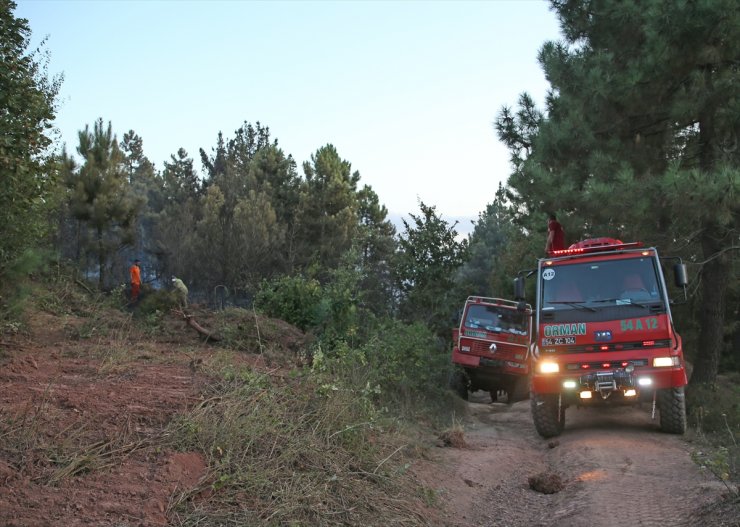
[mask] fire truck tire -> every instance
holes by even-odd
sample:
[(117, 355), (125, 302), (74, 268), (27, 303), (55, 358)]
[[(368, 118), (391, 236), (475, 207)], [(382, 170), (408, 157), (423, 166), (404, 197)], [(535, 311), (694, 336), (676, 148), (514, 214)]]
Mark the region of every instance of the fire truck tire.
[(536, 430), (541, 437), (545, 438), (549, 438), (557, 436), (561, 434), (564, 428), (565, 422), (565, 405), (558, 405), (558, 394), (544, 394), (538, 395), (534, 393), (530, 395), (531, 405), (531, 409)]
[(657, 403), (660, 414), (660, 429), (666, 433), (681, 434), (685, 433), (687, 425), (685, 396), (683, 387), (658, 390)]
[(459, 368), (454, 368), (450, 375), (449, 384), (450, 389), (455, 392), (458, 396), (467, 401), (469, 392), (469, 380), (465, 371)]

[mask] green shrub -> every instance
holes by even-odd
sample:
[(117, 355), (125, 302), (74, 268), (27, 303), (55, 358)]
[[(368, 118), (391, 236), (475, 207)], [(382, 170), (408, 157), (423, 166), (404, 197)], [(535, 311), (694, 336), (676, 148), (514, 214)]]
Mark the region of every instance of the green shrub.
[(28, 249), (0, 268), (0, 319), (11, 322), (17, 320), (21, 315), (24, 309), (25, 303), (32, 291), (29, 278), (32, 274), (42, 269), (47, 262), (45, 253), (35, 250)]
[(320, 350), (314, 354), (314, 370), (355, 388), (358, 396), (367, 398), (380, 408), (387, 408), (402, 414), (415, 413), (422, 411), (435, 411), (441, 407), (447, 407), (452, 399), (446, 387), (450, 366), (449, 354), (432, 332), (421, 323), (407, 324), (393, 320), (385, 320), (372, 331), (365, 342), (355, 348), (345, 344), (337, 344), (331, 351)]
[(144, 288), (141, 293), (140, 299), (138, 303), (136, 311), (138, 316), (143, 317), (148, 317), (155, 313), (166, 313), (179, 306), (179, 301), (175, 291), (167, 290), (156, 290)]
[(287, 276), (271, 281), (263, 281), (255, 298), (255, 306), (262, 312), (270, 316), (284, 320), (306, 331), (315, 327), (319, 324), (321, 317), (322, 288), (317, 280), (309, 279), (299, 276)]

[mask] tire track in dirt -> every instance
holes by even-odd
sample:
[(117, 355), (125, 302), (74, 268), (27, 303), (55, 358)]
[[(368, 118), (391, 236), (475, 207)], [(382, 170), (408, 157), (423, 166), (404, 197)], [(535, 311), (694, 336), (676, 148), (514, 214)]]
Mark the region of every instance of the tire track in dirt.
[[(456, 449), (449, 448), (439, 449), (436, 463), (416, 467), (417, 476), (437, 493), (439, 506), (445, 510), (446, 520), (431, 525), (497, 527), (553, 526), (592, 527), (694, 525), (696, 520), (689, 520), (693, 512), (722, 495), (725, 487), (691, 461), (690, 448), (683, 437), (660, 433), (656, 419), (651, 421), (649, 409), (628, 407), (581, 409), (567, 409), (565, 432), (556, 439), (544, 440), (535, 433), (527, 400), (508, 407), (502, 404), (486, 404), (481, 396), (468, 403), (470, 414), (465, 433), (468, 448)], [(542, 494), (529, 489), (528, 478), (543, 472), (558, 474), (564, 482), (563, 490), (555, 494)]]
[(555, 524), (560, 522), (575, 526), (595, 526), (614, 527), (624, 525), (689, 525), (687, 518), (701, 503), (722, 493), (722, 484), (710, 478), (691, 460), (689, 447), (682, 437), (660, 433), (656, 421), (651, 420), (649, 409), (616, 407), (612, 408), (569, 409), (565, 431), (559, 439), (559, 446), (552, 450), (548, 460), (552, 470), (560, 474), (567, 482), (565, 491), (558, 495), (558, 502), (563, 505), (576, 504), (575, 508), (562, 507), (563, 513), (554, 515)]

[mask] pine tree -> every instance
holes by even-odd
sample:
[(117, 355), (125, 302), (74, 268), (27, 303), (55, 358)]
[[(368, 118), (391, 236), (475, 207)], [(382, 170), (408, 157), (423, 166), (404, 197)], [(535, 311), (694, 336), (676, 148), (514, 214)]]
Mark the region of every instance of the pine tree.
[(104, 127), (102, 118), (96, 121), (92, 131), (88, 127), (78, 133), (79, 143), (77, 151), (84, 161), (78, 168), (72, 163), (67, 163), (68, 170), (66, 176), (67, 185), (70, 191), (69, 202), (71, 215), (92, 231), (93, 239), (88, 248), (95, 256), (97, 261), (99, 285), (101, 289), (108, 285), (106, 272), (111, 252), (125, 245), (131, 245), (135, 238), (134, 226), (137, 214), (142, 204), (142, 200), (135, 197), (131, 191), (126, 168), (125, 157), (119, 147), (110, 122)]
[(593, 0), (556, 0), (551, 3), (561, 22), (564, 42), (544, 44), (539, 57), (551, 86), (545, 114), (538, 113), (528, 97), (521, 98), (518, 113), (504, 107), (496, 123), (499, 136), (511, 149), (515, 170), (509, 181), (519, 209), (532, 216), (555, 210), (566, 216), (575, 237), (610, 235), (626, 239), (644, 239), (670, 251), (675, 250), (696, 261), (701, 285), (700, 334), (693, 382), (712, 382), (716, 376), (722, 347), (727, 287), (738, 287), (737, 277), (732, 275), (733, 240), (740, 229), (738, 192), (740, 181), (738, 166), (737, 131), (740, 127), (740, 101), (737, 92), (740, 51), (740, 11), (731, 0), (700, 0), (688, 2)]
[(305, 181), (301, 191), (298, 218), (298, 239), (301, 243), (300, 258), (303, 265), (315, 264), (324, 269), (336, 268), (343, 253), (351, 247), (358, 223), (358, 208), (357, 185), (360, 178), (359, 171), (352, 172), (350, 163), (342, 159), (333, 145), (328, 145), (319, 149), (311, 157), (311, 162), (304, 163)]
[(393, 271), (398, 245), (396, 238), (396, 229), (387, 217), (388, 213), (386, 207), (381, 204), (378, 196), (370, 186), (366, 185), (357, 194), (359, 210), (359, 221), (358, 232), (354, 244), (358, 251), (358, 264), (362, 274), (360, 285), (363, 295), (365, 307), (377, 315), (391, 315), (394, 308), (394, 298), (395, 286), (393, 282)]
[(495, 199), (479, 215), (469, 239), (467, 260), (456, 275), (456, 282), (462, 298), (471, 295), (493, 296), (507, 298), (511, 295), (511, 279), (521, 268), (525, 259), (516, 248), (521, 240), (526, 240), (526, 235), (512, 222), (513, 212), (507, 201), (503, 185), (499, 184)]
[(194, 167), (193, 159), (188, 157), (186, 149), (180, 148), (176, 155), (170, 155), (170, 162), (164, 162), (164, 169), (161, 174), (163, 190), (165, 195), (165, 201), (162, 205), (162, 209), (167, 204), (177, 203), (180, 204), (184, 203), (188, 200), (197, 198), (201, 193), (203, 187), (197, 172)]

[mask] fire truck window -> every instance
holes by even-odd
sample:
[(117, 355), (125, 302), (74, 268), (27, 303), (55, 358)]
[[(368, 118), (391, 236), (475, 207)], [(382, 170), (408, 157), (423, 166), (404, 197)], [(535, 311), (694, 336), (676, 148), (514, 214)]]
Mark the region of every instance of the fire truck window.
[(577, 283), (570, 281), (555, 284), (554, 293), (552, 300), (559, 302), (583, 302), (583, 296)]
[(465, 323), (466, 327), (477, 328), (484, 328), (493, 324), (493, 319), (487, 311), (485, 306), (479, 305), (474, 305), (469, 308)]
[(528, 335), (527, 316), (511, 309), (499, 308), (495, 306), (490, 306), (476, 305), (469, 308), (465, 321), (465, 326), (472, 328), (481, 328), (491, 332), (506, 332), (524, 335)]
[(568, 302), (582, 303), (599, 303), (594, 307), (610, 307), (608, 300), (630, 300), (638, 303), (656, 301), (660, 299), (660, 288), (656, 274), (655, 265), (652, 258), (631, 258), (622, 260), (583, 264), (564, 265), (555, 269), (551, 278), (541, 280), (542, 290), (543, 309), (559, 311), (574, 309)]
[[(625, 275), (622, 285), (622, 290), (620, 293), (620, 299), (622, 299), (639, 302), (646, 301), (650, 301), (652, 298), (652, 293), (647, 287), (642, 277), (636, 273), (634, 273)], [(653, 288), (657, 292), (657, 289)]]

